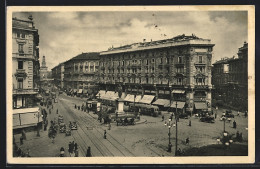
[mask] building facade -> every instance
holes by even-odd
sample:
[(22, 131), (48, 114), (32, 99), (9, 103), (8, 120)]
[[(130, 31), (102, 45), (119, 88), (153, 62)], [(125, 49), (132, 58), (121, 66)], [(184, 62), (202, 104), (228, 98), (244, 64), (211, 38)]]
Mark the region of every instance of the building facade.
[(93, 53), (95, 52), (91, 53), (83, 53), (65, 62), (64, 63), (64, 88), (68, 91), (72, 93), (74, 95), (78, 94), (88, 96), (94, 96), (98, 91), (98, 85), (97, 85), (99, 66), (99, 53)]
[[(232, 107), (237, 109), (244, 110), (244, 111), (248, 109), (248, 65), (247, 67), (248, 59), (248, 43), (245, 42), (243, 46), (242, 47), (238, 49), (238, 58), (234, 58), (223, 59), (213, 64), (214, 65), (213, 70), (213, 84), (215, 88), (214, 93), (214, 97), (213, 97), (217, 102), (218, 100), (222, 101), (221, 103), (227, 106), (232, 106)], [(226, 70), (222, 69), (220, 69), (225, 67), (227, 67)]]
[(39, 109), (36, 103), (36, 97), (38, 93), (39, 79), (39, 39), (38, 30), (34, 26), (33, 17), (29, 15), (28, 20), (23, 20), (15, 18), (12, 19), (12, 67), (13, 97), (13, 125), (14, 129), (32, 125), (37, 125), (38, 122), (40, 122)]
[(157, 99), (163, 99), (170, 100), (170, 104), (177, 101), (180, 102), (185, 102), (185, 110), (192, 113), (194, 109), (206, 109), (207, 111), (211, 111), (211, 91), (212, 87), (211, 80), (211, 66), (213, 45), (210, 40), (198, 38), (194, 35), (190, 36), (181, 35), (170, 39), (156, 41), (137, 43), (116, 48), (111, 48), (106, 51), (100, 53), (99, 83), (101, 90), (109, 91), (113, 91), (121, 93), (134, 95), (139, 95), (143, 97), (147, 95), (153, 96)]
[(52, 77), (54, 81), (53, 82), (55, 85), (56, 86), (60, 89), (64, 89), (64, 63), (60, 63), (59, 65), (55, 66), (52, 70)]

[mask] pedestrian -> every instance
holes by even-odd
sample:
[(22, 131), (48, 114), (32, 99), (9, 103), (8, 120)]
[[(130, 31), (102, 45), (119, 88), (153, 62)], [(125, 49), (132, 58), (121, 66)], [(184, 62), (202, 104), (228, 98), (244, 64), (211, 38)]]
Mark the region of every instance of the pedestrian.
[(76, 110), (77, 106), (75, 103), (75, 108)]
[(106, 139), (106, 130), (104, 130), (104, 139)]
[(92, 148), (88, 147), (86, 155), (86, 157), (91, 157), (91, 149)]
[(191, 120), (189, 120), (189, 126), (191, 126)]
[(235, 119), (233, 123), (233, 128), (237, 129), (236, 128), (237, 125)]
[(56, 114), (58, 114), (58, 110), (57, 108)]
[(162, 115), (162, 121), (164, 121), (164, 115)]
[(78, 110), (80, 110), (80, 106), (78, 106)]
[(109, 121), (108, 130), (111, 130), (111, 125)]
[(187, 137), (186, 140), (186, 145), (190, 144), (189, 143), (189, 137)]
[(23, 136), (21, 136), (20, 139), (20, 145), (23, 145)]
[(245, 113), (245, 118), (247, 118), (247, 114), (248, 115), (246, 110)]
[(69, 152), (70, 156), (71, 156), (73, 149), (72, 148), (72, 144), (73, 143), (69, 142)]
[(74, 140), (71, 144), (72, 148), (72, 151), (74, 151), (75, 145)]
[(217, 113), (215, 113), (215, 120), (217, 117)]
[(65, 150), (62, 146), (60, 149), (60, 157), (64, 157), (65, 151)]
[(239, 136), (239, 131), (237, 131), (236, 134), (236, 138), (239, 142), (239, 138), (240, 134)]
[(74, 145), (75, 152), (77, 149), (78, 151), (78, 146), (76, 142)]

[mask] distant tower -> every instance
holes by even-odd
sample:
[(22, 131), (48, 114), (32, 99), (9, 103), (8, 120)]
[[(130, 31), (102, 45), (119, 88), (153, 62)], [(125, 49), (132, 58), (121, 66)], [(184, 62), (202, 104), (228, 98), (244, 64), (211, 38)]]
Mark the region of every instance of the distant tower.
[(46, 65), (45, 56), (43, 56), (42, 63), (40, 69), (40, 81), (48, 80), (47, 79), (48, 71), (48, 67)]

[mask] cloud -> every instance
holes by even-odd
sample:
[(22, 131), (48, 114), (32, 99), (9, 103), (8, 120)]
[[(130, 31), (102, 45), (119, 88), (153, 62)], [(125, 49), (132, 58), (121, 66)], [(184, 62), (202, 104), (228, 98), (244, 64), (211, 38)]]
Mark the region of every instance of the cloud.
[[(166, 11), (164, 12), (154, 11), (148, 12), (37, 12), (31, 13), (34, 18), (36, 28), (39, 30), (40, 38), (40, 53), (41, 57), (45, 54), (49, 69), (83, 52), (102, 51), (106, 50), (113, 45), (113, 47), (132, 43), (141, 42), (144, 38), (146, 41), (170, 38), (182, 34), (190, 35), (193, 33), (197, 36), (202, 38), (209, 39), (215, 44), (213, 61), (218, 60), (223, 57), (231, 57), (237, 53), (238, 48), (242, 46), (244, 41), (247, 41), (247, 13), (241, 11), (233, 12), (182, 12)], [(23, 13), (16, 13), (15, 16), (20, 17), (27, 18), (30, 13), (27, 12)]]

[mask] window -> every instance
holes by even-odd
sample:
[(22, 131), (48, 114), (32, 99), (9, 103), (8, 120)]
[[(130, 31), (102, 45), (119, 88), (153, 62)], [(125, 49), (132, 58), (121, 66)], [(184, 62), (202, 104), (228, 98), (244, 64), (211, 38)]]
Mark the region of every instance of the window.
[(18, 78), (18, 84), (17, 88), (19, 89), (23, 89), (23, 78)]
[(155, 61), (154, 57), (152, 60), (152, 63), (156, 62)]
[(18, 61), (18, 69), (23, 69), (23, 61)]
[(201, 62), (203, 61), (202, 56), (199, 56), (199, 63), (203, 63)]
[(122, 66), (124, 66), (124, 61), (122, 61)]
[(177, 85), (183, 85), (183, 79), (181, 78), (177, 78)]
[(146, 84), (150, 83), (149, 82), (149, 79), (147, 77), (146, 79)]
[(155, 68), (153, 66), (151, 69), (151, 73), (154, 73)]
[(177, 73), (184, 73), (184, 68), (182, 67), (177, 67)]
[(148, 65), (149, 61), (148, 63), (148, 59), (146, 59), (146, 65)]
[(205, 78), (197, 78), (196, 80), (196, 84), (199, 85), (205, 85)]
[(169, 62), (169, 58), (167, 56), (166, 60), (166, 64), (170, 63)]
[(178, 58), (178, 63), (182, 63), (182, 57), (180, 55)]
[(160, 58), (160, 62), (162, 65), (163, 61), (163, 58)]
[(19, 53), (24, 53), (23, 48), (23, 44), (19, 44), (18, 51), (19, 49)]

